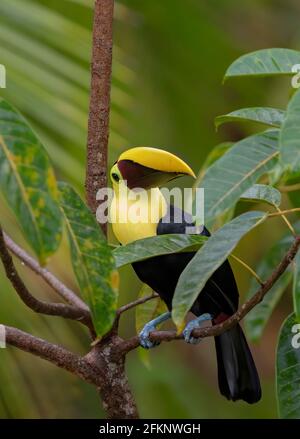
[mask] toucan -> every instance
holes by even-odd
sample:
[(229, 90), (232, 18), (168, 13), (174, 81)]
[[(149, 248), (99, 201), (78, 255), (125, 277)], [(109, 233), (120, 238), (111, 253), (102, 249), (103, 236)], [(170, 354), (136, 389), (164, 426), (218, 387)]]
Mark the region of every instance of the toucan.
[[(188, 175), (195, 178), (194, 172), (182, 159), (171, 153), (160, 149), (148, 147), (134, 147), (122, 153), (112, 168), (110, 173), (114, 194), (110, 207), (110, 213), (113, 232), (120, 244), (124, 245), (137, 240), (162, 234), (185, 234), (188, 227), (195, 226), (192, 216), (175, 206), (167, 203), (160, 188), (168, 182), (180, 176)], [(255, 403), (261, 399), (261, 388), (258, 373), (246, 339), (240, 326), (236, 325), (215, 338), (215, 342), (218, 370), (218, 380), (220, 392), (230, 401), (243, 400), (249, 403)], [(154, 347), (157, 343), (151, 341), (149, 335), (158, 325), (171, 317), (172, 301), (176, 286), (181, 273), (194, 256), (196, 251), (183, 252), (152, 257), (132, 264), (134, 270), (139, 279), (153, 289), (166, 304), (168, 311), (146, 324), (139, 335), (141, 346), (147, 349)], [(187, 323), (183, 331), (185, 342), (196, 344), (199, 340), (192, 337), (193, 329), (199, 326), (208, 319), (214, 325), (224, 321), (238, 309), (239, 294), (234, 275), (227, 259), (214, 273), (199, 294), (190, 310), (196, 318)], [(139, 218), (128, 215), (136, 205), (136, 193), (143, 190), (148, 196), (139, 199)], [(209, 237), (210, 233), (204, 226), (196, 232)], [(150, 214), (150, 204), (156, 206), (155, 212)]]

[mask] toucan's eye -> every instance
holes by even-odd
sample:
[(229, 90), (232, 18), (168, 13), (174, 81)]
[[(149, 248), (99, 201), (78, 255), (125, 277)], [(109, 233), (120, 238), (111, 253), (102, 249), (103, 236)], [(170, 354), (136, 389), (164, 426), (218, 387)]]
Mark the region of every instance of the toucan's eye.
[(114, 173), (112, 173), (112, 177), (114, 181), (119, 182), (120, 178), (118, 174)]

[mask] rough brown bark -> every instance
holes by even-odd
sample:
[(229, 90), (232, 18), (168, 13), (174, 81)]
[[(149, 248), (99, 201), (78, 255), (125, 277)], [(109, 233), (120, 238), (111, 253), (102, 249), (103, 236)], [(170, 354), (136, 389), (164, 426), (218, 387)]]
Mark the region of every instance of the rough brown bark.
[[(86, 198), (89, 206), (94, 214), (96, 212), (97, 206), (96, 195), (99, 189), (107, 186), (107, 164), (109, 129), (110, 97), (111, 83), (112, 59), (112, 47), (113, 43), (112, 36), (113, 18), (114, 0), (96, 0), (95, 4), (93, 34), (93, 43), (91, 69), (91, 91), (88, 130), (87, 153), (86, 190)], [(101, 224), (102, 229), (106, 234), (106, 224)]]
[(109, 339), (97, 344), (85, 358), (93, 365), (96, 365), (101, 372), (102, 377), (101, 381), (101, 385), (98, 389), (102, 402), (103, 407), (107, 415), (108, 419), (137, 419), (139, 416), (135, 400), (130, 389), (128, 380), (125, 369), (125, 355), (119, 355), (119, 347), (123, 341), (119, 336), (113, 334)]
[(37, 356), (42, 359), (49, 361), (59, 367), (74, 374), (92, 384), (95, 384), (95, 380), (98, 380), (96, 384), (100, 385), (99, 376), (94, 366), (78, 355), (71, 352), (61, 346), (46, 341), (46, 340), (39, 338), (13, 327), (5, 326), (6, 342), (9, 345), (14, 346), (24, 351)]
[[(94, 14), (92, 59), (91, 66), (91, 91), (88, 130), (86, 178), (86, 200), (93, 214), (97, 209), (96, 195), (99, 189), (107, 187), (107, 169), (109, 126), (112, 61), (112, 53), (113, 41), (112, 36), (114, 0), (96, 0)], [(116, 336), (110, 336), (110, 343), (98, 345), (86, 356), (92, 364), (101, 365), (99, 368), (104, 379), (99, 389), (105, 411), (109, 419), (122, 418), (138, 418), (136, 405), (130, 389), (125, 371), (125, 356), (119, 356), (115, 362), (110, 355), (114, 348), (114, 344), (120, 339)], [(101, 224), (102, 231), (107, 235), (107, 224)]]
[(100, 343), (93, 347), (91, 351), (84, 357), (78, 355), (69, 351), (64, 347), (51, 343), (20, 330), (9, 326), (5, 326), (6, 340), (7, 344), (37, 356), (54, 364), (59, 367), (76, 375), (85, 381), (97, 387), (102, 400), (103, 407), (109, 419), (134, 419), (138, 418), (138, 413), (136, 405), (129, 387), (128, 380), (125, 371), (125, 357), (118, 355), (119, 345), (124, 341), (116, 335), (111, 336)]

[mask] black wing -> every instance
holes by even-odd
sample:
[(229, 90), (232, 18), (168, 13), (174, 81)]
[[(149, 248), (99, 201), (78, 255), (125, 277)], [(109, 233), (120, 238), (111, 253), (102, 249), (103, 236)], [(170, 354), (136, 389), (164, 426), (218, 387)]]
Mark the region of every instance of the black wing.
[[(239, 295), (234, 275), (227, 259), (216, 271), (209, 280), (191, 310), (197, 315), (206, 312), (208, 312), (216, 316), (220, 314), (231, 315), (237, 310), (239, 298)], [(192, 217), (190, 214), (172, 205), (169, 205), (167, 213), (160, 221), (157, 227), (157, 235), (177, 233), (182, 234), (188, 233), (199, 234), (206, 236), (210, 236), (209, 232), (204, 226), (200, 227), (196, 227)], [(193, 257), (194, 253), (188, 253), (178, 254), (172, 255), (178, 258), (178, 266), (182, 269), (182, 264), (187, 264)], [(179, 258), (182, 258), (182, 263), (181, 265)]]
[(172, 205), (169, 205), (166, 215), (159, 221), (157, 228), (157, 235), (170, 234), (176, 233), (181, 234), (185, 234), (189, 233), (194, 234), (200, 234), (206, 236), (210, 236), (209, 232), (204, 226), (196, 227), (192, 217), (190, 214)]

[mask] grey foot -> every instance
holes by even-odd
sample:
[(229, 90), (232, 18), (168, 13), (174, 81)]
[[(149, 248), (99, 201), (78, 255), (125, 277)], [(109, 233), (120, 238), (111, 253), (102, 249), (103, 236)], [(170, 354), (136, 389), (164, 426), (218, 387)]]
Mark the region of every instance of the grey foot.
[(167, 313), (162, 314), (154, 319), (147, 323), (139, 334), (140, 345), (145, 349), (149, 349), (159, 345), (161, 343), (159, 342), (153, 342), (151, 341), (149, 336), (151, 332), (156, 330), (157, 325), (161, 324), (167, 320), (171, 317), (171, 313), (169, 312), (165, 312)]
[(188, 343), (193, 344), (197, 344), (201, 342), (201, 338), (195, 338), (191, 335), (193, 330), (200, 327), (202, 322), (208, 320), (212, 320), (212, 316), (210, 314), (206, 313), (195, 319), (190, 321), (186, 326), (183, 331), (184, 340)]
[(146, 324), (139, 334), (140, 345), (144, 348), (146, 349), (150, 349), (159, 345), (161, 343), (159, 342), (152, 342), (150, 339), (150, 334), (151, 332), (156, 330), (156, 329), (155, 325), (151, 324), (151, 322), (150, 322)]

